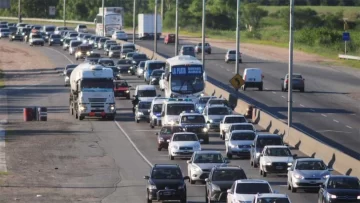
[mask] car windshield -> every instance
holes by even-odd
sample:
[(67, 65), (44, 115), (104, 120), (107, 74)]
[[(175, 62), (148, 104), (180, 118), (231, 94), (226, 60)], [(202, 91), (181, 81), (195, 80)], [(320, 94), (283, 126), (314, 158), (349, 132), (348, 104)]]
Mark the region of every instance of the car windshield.
[(254, 131), (253, 125), (249, 124), (245, 125), (232, 125), (230, 131), (237, 130), (250, 130)]
[(10, 32), (10, 30), (8, 29), (1, 29), (1, 32)]
[(151, 176), (152, 179), (181, 179), (183, 178), (180, 169), (176, 168), (162, 168), (158, 167), (153, 169)]
[(259, 138), (257, 141), (257, 146), (261, 148), (262, 148), (266, 146), (273, 145), (282, 145), (283, 143), (281, 139), (282, 138), (275, 138), (271, 137), (273, 138)]
[(134, 56), (133, 54), (133, 59), (140, 59), (147, 60), (147, 56), (144, 54), (135, 54)]
[(262, 197), (264, 198), (259, 198), (256, 203), (290, 203), (288, 198), (272, 197)]
[(249, 194), (266, 193), (272, 193), (272, 192), (268, 184), (266, 183), (238, 183), (236, 189), (236, 193), (239, 194)]
[(194, 163), (222, 163), (224, 162), (223, 158), (221, 154), (214, 154), (208, 153), (210, 154), (196, 154), (196, 156), (194, 158)]
[(138, 90), (138, 93), (137, 93), (139, 97), (154, 97), (158, 96), (156, 94), (156, 90)]
[(245, 123), (247, 122), (245, 118), (241, 116), (236, 116), (238, 117), (229, 117), (225, 118), (225, 123)]
[(104, 66), (115, 66), (114, 61), (112, 60), (102, 60), (98, 63)]
[(90, 57), (95, 58), (99, 58), (102, 56), (98, 53), (92, 53), (88, 56)]
[(128, 64), (132, 64), (132, 61), (130, 60), (119, 60), (117, 63), (117, 65), (123, 65)]
[(323, 161), (297, 161), (297, 163), (295, 169), (300, 170), (325, 170), (327, 168)]
[(173, 137), (173, 141), (198, 141), (198, 139), (196, 135), (194, 134), (177, 134), (172, 136), (175, 136)]
[(69, 77), (70, 77), (71, 74), (73, 70), (73, 68), (69, 69), (66, 71), (66, 76)]
[(183, 51), (186, 52), (194, 52), (194, 47), (183, 47)]
[(162, 110), (162, 104), (154, 104), (153, 106), (153, 110), (152, 108), (153, 113), (160, 113)]
[(204, 116), (200, 115), (191, 115), (187, 116), (182, 116), (181, 119), (181, 123), (187, 124), (188, 123), (199, 123), (203, 124), (205, 123), (205, 119)]
[(228, 101), (224, 100), (220, 99), (222, 100), (215, 100), (213, 99), (209, 101), (209, 105), (224, 105), (229, 106), (229, 105)]
[(82, 42), (78, 41), (80, 42), (77, 41), (72, 43), (71, 44), (70, 46), (72, 47), (76, 47), (82, 44)]
[(265, 155), (268, 156), (286, 157), (291, 156), (291, 153), (289, 149), (287, 148), (269, 148), (265, 151)]
[(108, 40), (105, 42), (107, 45), (112, 44), (116, 44), (116, 41), (111, 40)]
[(209, 108), (208, 113), (208, 115), (228, 115), (229, 113), (229, 109), (225, 107), (211, 107), (213, 108)]
[(203, 97), (199, 99), (198, 103), (201, 104), (206, 104), (210, 98), (211, 97)]
[(73, 33), (68, 36), (70, 37), (77, 37), (79, 35), (77, 33)]
[(127, 54), (125, 53), (133, 52), (133, 50), (129, 49), (124, 49), (123, 48), (122, 53)]
[(131, 52), (129, 53), (127, 53), (126, 57), (130, 58), (136, 53)]
[(326, 186), (330, 189), (348, 189), (359, 190), (360, 188), (359, 184), (359, 180), (357, 178), (347, 177), (332, 177), (328, 182), (328, 186)]
[(131, 45), (133, 44), (129, 45), (123, 45), (123, 48), (126, 49), (135, 50), (135, 48), (136, 50), (135, 45)]
[(156, 70), (157, 71), (153, 71), (151, 75), (152, 76), (161, 76), (162, 74), (163, 72), (164, 74), (164, 71)]
[(69, 64), (71, 65), (67, 65), (65, 68), (65, 70), (70, 69), (68, 68), (73, 68), (77, 67), (77, 64)]
[(214, 170), (214, 171), (212, 175), (212, 181), (235, 181), (241, 179), (247, 179), (247, 178), (243, 170), (242, 170), (224, 169), (222, 170)]
[[(293, 74), (293, 79), (302, 79), (302, 75), (297, 74)], [(288, 78), (288, 75), (286, 75), (286, 78)]]
[(111, 46), (110, 49), (113, 50), (121, 50), (121, 47), (119, 46)]
[(145, 64), (145, 62), (143, 61), (139, 63), (138, 67), (142, 69), (144, 68)]
[(192, 110), (194, 111), (195, 109), (194, 110), (194, 105), (192, 104), (168, 104), (167, 107), (167, 115), (178, 115), (184, 111), (188, 112)]
[(139, 102), (138, 107), (140, 109), (150, 109), (151, 105), (151, 102)]
[(128, 87), (128, 83), (124, 81), (116, 83), (116, 86), (117, 88), (122, 87)]
[(46, 27), (45, 31), (48, 32), (54, 32), (55, 31), (55, 27)]
[(163, 127), (160, 132), (162, 134), (173, 134), (179, 132), (183, 132), (183, 128), (179, 126), (165, 126), (167, 127)]
[(165, 68), (165, 62), (153, 62), (148, 64), (148, 68), (151, 72), (153, 70)]
[(236, 52), (237, 51), (229, 51), (229, 54), (234, 54), (235, 56)]
[(101, 41), (99, 42), (104, 42), (108, 40), (109, 39), (103, 38), (99, 40)]
[(248, 132), (240, 132), (242, 133), (234, 132), (236, 133), (232, 133), (231, 140), (254, 140), (256, 135), (254, 134), (256, 133)]
[(32, 35), (32, 38), (38, 38), (36, 39), (41, 38), (43, 37), (40, 35)]
[(87, 26), (85, 25), (79, 25), (79, 28), (87, 28)]
[(61, 35), (53, 35), (50, 37), (56, 39), (54, 38), (58, 39), (61, 38)]

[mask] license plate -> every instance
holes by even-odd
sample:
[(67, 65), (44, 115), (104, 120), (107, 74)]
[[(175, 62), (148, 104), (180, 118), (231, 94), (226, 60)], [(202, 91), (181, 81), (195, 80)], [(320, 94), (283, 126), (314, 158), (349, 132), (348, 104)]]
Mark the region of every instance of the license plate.
[(184, 153), (188, 153), (190, 151), (184, 151)]
[(163, 195), (171, 195), (171, 192), (164, 192)]
[(316, 182), (315, 181), (311, 181), (310, 184), (316, 184)]
[(283, 167), (281, 166), (276, 166), (276, 169), (283, 169)]

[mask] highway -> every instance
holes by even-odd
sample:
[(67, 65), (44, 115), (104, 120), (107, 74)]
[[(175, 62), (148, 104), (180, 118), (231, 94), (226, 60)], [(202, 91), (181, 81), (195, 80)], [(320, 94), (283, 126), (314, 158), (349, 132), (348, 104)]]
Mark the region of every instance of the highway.
[[(149, 173), (150, 166), (156, 163), (175, 163), (180, 165), (185, 176), (187, 173), (186, 160), (180, 160), (170, 161), (167, 156), (167, 151), (157, 152), (155, 131), (159, 129), (151, 129), (147, 123), (136, 123), (133, 118), (130, 100), (118, 99), (116, 103), (117, 109), (116, 121), (100, 121), (92, 119), (81, 121), (76, 120), (68, 114), (68, 87), (63, 87), (63, 76), (53, 78), (51, 82), (27, 88), (9, 91), (8, 98), (12, 106), (9, 113), (9, 119), (15, 119), (19, 117), (23, 106), (39, 105), (47, 106), (49, 110), (49, 125), (53, 122), (63, 122), (72, 127), (63, 131), (70, 136), (76, 136), (78, 141), (85, 144), (96, 142), (101, 150), (101, 156), (105, 156), (108, 161), (108, 167), (103, 163), (95, 168), (96, 172), (94, 176), (74, 179), (67, 177), (54, 179), (54, 184), (60, 185), (62, 189), (67, 187), (75, 193), (85, 188), (93, 188), (90, 195), (101, 199), (105, 202), (143, 202), (145, 198), (145, 181), (141, 178)], [(286, 176), (269, 175), (265, 180), (269, 181), (274, 189), (281, 193), (288, 193), (293, 203), (317, 202), (317, 193), (305, 193), (301, 191), (293, 194), (288, 191), (286, 185)], [(70, 63), (76, 63), (75, 59), (59, 47), (29, 47), (29, 49), (41, 49), (53, 62), (58, 67), (63, 67)], [(200, 184), (192, 185), (188, 184), (188, 202), (205, 202), (204, 195), (204, 186)], [(251, 168), (248, 160), (237, 160), (232, 160), (231, 164), (241, 166), (245, 171), (248, 177), (254, 179), (261, 179), (258, 169)], [(202, 146), (204, 150), (218, 150), (224, 153), (224, 142), (218, 138), (218, 133), (213, 133), (210, 139), (210, 144)], [(77, 153), (78, 156), (86, 156), (93, 153), (89, 148), (85, 148), (75, 145), (81, 149), (73, 149), (68, 152), (64, 151), (63, 154)], [(75, 162), (70, 166), (85, 171), (89, 169), (92, 161), (79, 164)], [(123, 76), (134, 87), (144, 81), (133, 76)], [(292, 150), (301, 157), (300, 151)]]
[[(353, 74), (343, 71), (339, 68), (335, 68), (294, 64), (294, 73), (301, 73), (305, 79), (305, 92), (301, 93), (295, 90), (293, 93), (293, 125), (298, 129), (309, 134), (326, 143), (360, 160), (360, 153), (359, 149), (360, 141), (360, 101), (359, 94), (360, 78), (359, 74)], [(240, 75), (245, 68), (261, 68), (264, 74), (264, 91), (259, 91), (250, 89), (238, 93), (238, 97), (243, 99), (259, 107), (281, 119), (287, 122), (287, 92), (281, 92), (280, 84), (281, 80), (288, 72), (288, 65), (285, 63), (261, 60), (247, 55), (243, 52), (243, 62), (240, 66)], [(234, 63), (225, 64), (224, 59), (226, 50), (214, 47), (212, 47), (212, 55), (205, 54), (205, 65), (209, 81), (217, 85), (230, 89), (229, 79), (234, 75), (235, 65)], [(157, 49), (159, 54), (167, 58), (174, 56), (174, 44), (164, 45), (162, 38), (158, 43)], [(138, 40), (136, 43), (153, 51), (154, 44), (153, 40), (145, 41)], [(179, 49), (183, 44), (193, 44), (180, 39)], [(201, 60), (201, 53), (197, 56)]]

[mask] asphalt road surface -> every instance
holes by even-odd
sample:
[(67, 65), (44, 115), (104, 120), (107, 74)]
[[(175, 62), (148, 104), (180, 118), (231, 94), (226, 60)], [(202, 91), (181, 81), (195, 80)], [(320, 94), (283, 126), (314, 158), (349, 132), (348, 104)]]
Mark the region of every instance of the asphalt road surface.
[[(9, 119), (21, 116), (21, 108), (25, 106), (37, 105), (48, 106), (49, 110), (49, 126), (53, 121), (65, 122), (69, 125), (76, 125), (65, 132), (69, 136), (76, 136), (76, 148), (62, 153), (67, 154), (75, 153), (80, 157), (94, 156), (105, 157), (108, 163), (91, 168), (94, 161), (81, 163), (74, 162), (70, 167), (75, 167), (79, 174), (67, 181), (66, 177), (52, 180), (58, 187), (57, 191), (66, 189), (68, 193), (77, 193), (81, 190), (88, 189), (88, 193), (97, 200), (101, 199), (105, 202), (145, 202), (145, 182), (142, 177), (149, 174), (150, 166), (156, 163), (175, 163), (180, 165), (185, 176), (187, 173), (186, 160), (178, 160), (170, 161), (165, 150), (157, 152), (155, 132), (159, 129), (151, 129), (147, 123), (136, 123), (132, 113), (130, 100), (120, 99), (116, 100), (117, 111), (116, 122), (101, 121), (94, 119), (77, 120), (68, 114), (68, 99), (69, 87), (63, 87), (63, 77), (59, 76), (48, 83), (26, 89), (13, 90), (8, 92), (8, 102), (11, 101), (12, 106), (9, 111)], [(274, 189), (282, 193), (288, 193), (293, 203), (317, 202), (317, 192), (307, 193), (300, 191), (291, 194), (286, 188), (286, 176), (270, 175), (264, 179), (269, 181)], [(59, 47), (29, 47), (29, 49), (41, 49), (59, 68), (71, 63), (76, 63), (75, 59)], [(203, 185), (199, 183), (195, 185), (188, 184), (188, 202), (205, 202)], [(231, 164), (243, 167), (248, 177), (254, 179), (263, 179), (259, 174), (258, 169), (251, 168), (248, 160), (231, 160)], [(218, 150), (224, 153), (224, 142), (218, 138), (218, 133), (213, 133), (210, 139), (210, 144), (202, 146), (204, 150)], [(143, 80), (133, 76), (123, 76), (134, 87), (139, 84), (143, 84)], [(96, 143), (100, 152), (94, 154), (91, 148), (82, 146), (81, 142), (88, 146), (89, 142)], [(81, 170), (85, 171), (92, 169), (92, 176), (82, 174)], [(292, 150), (301, 157), (302, 153)], [(24, 99), (26, 92), (29, 96)], [(208, 68), (211, 75), (211, 68)], [(11, 149), (10, 153), (6, 153), (11, 156)]]
[[(351, 75), (351, 74), (336, 68), (326, 68), (318, 66), (302, 65), (294, 64), (294, 73), (301, 73), (305, 79), (305, 92), (301, 93), (296, 90), (293, 93), (293, 126), (302, 131), (307, 133), (328, 144), (360, 160), (360, 152), (359, 148), (360, 142), (360, 101), (360, 83), (359, 74)], [(238, 93), (238, 97), (250, 102), (281, 119), (287, 122), (287, 92), (282, 92), (280, 86), (281, 80), (288, 72), (288, 65), (284, 63), (262, 60), (247, 56), (245, 52), (243, 58), (243, 62), (240, 66), (240, 75), (245, 68), (261, 68), (264, 74), (264, 91), (248, 89)], [(219, 86), (230, 89), (230, 83), (228, 82), (235, 72), (235, 63), (226, 64), (224, 60), (226, 50), (212, 47), (212, 55), (205, 54), (205, 65), (209, 81)], [(159, 54), (167, 58), (174, 56), (174, 44), (164, 45), (162, 38), (158, 43), (157, 49)], [(139, 40), (135, 42), (141, 46), (153, 50), (154, 44), (153, 40), (141, 41)], [(201, 53), (197, 56), (201, 60)], [(180, 43), (185, 44), (181, 39)]]

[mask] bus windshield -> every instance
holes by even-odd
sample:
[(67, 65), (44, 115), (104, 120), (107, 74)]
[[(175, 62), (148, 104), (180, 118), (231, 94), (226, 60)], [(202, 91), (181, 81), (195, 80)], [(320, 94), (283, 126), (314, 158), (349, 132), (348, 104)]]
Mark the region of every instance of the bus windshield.
[(171, 70), (171, 90), (174, 92), (183, 94), (187, 94), (196, 93), (204, 90), (205, 84), (204, 82), (202, 66), (201, 65), (197, 65), (195, 66), (173, 66)]
[(167, 107), (167, 115), (179, 115), (184, 111), (188, 112), (190, 111), (194, 111), (195, 109), (194, 104), (168, 104)]
[(150, 72), (150, 73), (154, 70), (165, 68), (165, 62), (155, 62), (157, 63), (152, 62), (154, 63), (149, 63), (148, 68)]

